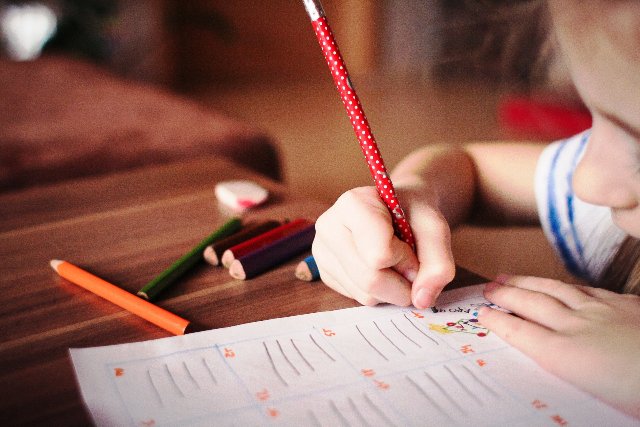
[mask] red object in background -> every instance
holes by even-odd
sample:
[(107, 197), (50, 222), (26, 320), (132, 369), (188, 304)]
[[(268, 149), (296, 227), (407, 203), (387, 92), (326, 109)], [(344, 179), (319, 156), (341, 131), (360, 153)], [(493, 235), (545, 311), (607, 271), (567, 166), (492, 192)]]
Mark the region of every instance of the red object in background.
[(498, 107), (498, 119), (502, 128), (509, 131), (545, 139), (558, 139), (571, 136), (590, 128), (592, 123), (592, 118), (588, 110), (582, 106), (572, 106), (545, 100), (538, 100), (525, 97), (511, 97), (501, 101)]

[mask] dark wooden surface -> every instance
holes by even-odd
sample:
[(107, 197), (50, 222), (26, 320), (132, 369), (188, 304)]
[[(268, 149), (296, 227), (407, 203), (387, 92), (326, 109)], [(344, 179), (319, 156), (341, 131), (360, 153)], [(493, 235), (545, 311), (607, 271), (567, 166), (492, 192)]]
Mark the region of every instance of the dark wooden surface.
[[(210, 158), (179, 164), (149, 168), (0, 195), (0, 381), (2, 392), (0, 419), (4, 425), (89, 425), (90, 419), (83, 406), (68, 353), (70, 347), (100, 346), (166, 337), (169, 333), (60, 278), (49, 266), (49, 260), (55, 258), (69, 261), (133, 293), (223, 222), (228, 214), (217, 205), (213, 191), (215, 184), (224, 179), (251, 178), (270, 189), (272, 196), (269, 203), (247, 215), (246, 219), (316, 218), (327, 206), (322, 203), (293, 197), (280, 185), (219, 159)], [(157, 304), (190, 320), (204, 329), (218, 328), (260, 320), (356, 306), (354, 302), (332, 291), (326, 286), (299, 281), (294, 277), (294, 269), (301, 256), (252, 280), (242, 281), (232, 279), (226, 270), (201, 263), (161, 296)], [(454, 285), (478, 283), (481, 278), (460, 268)]]

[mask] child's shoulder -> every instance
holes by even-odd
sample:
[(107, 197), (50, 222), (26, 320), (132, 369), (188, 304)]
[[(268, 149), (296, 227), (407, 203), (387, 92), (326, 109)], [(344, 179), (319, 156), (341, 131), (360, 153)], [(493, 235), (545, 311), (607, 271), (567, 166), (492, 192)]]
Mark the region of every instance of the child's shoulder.
[(556, 177), (570, 177), (579, 161), (589, 140), (590, 130), (586, 131), (568, 138), (556, 141), (548, 145), (543, 151), (539, 159), (536, 174), (538, 178), (547, 181)]

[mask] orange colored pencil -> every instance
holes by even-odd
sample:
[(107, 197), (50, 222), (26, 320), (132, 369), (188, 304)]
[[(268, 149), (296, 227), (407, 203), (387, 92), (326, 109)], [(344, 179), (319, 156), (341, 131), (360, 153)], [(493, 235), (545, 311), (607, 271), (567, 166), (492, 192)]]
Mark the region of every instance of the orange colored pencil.
[(183, 335), (188, 327), (190, 322), (112, 284), (66, 261), (56, 260), (51, 260), (50, 265), (60, 276), (85, 289), (164, 329), (176, 335)]

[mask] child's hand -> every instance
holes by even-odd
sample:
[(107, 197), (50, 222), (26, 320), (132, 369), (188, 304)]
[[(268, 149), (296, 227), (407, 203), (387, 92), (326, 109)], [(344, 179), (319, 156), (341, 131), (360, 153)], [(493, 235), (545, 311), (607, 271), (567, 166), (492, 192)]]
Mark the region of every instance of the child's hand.
[(403, 207), (411, 209), (411, 223), (417, 247), (417, 256), (408, 245), (395, 236), (390, 213), (374, 187), (360, 187), (344, 193), (331, 208), (318, 218), (316, 225), (316, 237), (313, 244), (313, 251), (323, 282), (338, 292), (365, 305), (374, 305), (383, 301), (404, 307), (412, 303), (419, 308), (431, 307), (443, 287), (453, 279), (455, 267), (451, 251), (449, 226), (438, 210), (417, 201)]
[(632, 295), (622, 295), (601, 289), (570, 285), (557, 281), (532, 277), (512, 276), (497, 279), (503, 284), (491, 283), (485, 287), (485, 295), (488, 300), (515, 313), (518, 317), (501, 311), (483, 308), (479, 315), (480, 322), (499, 336), (534, 359), (541, 367), (599, 398), (640, 419), (640, 297)]

